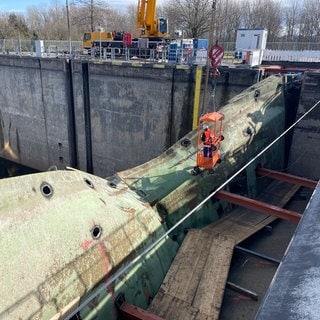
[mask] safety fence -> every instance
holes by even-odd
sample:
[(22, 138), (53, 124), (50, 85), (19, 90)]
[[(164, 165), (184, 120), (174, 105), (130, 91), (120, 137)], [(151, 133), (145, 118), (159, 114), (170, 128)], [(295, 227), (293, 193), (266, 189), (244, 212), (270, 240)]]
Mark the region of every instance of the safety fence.
[(299, 62), (320, 62), (320, 51), (303, 50), (299, 51), (279, 50), (263, 50), (263, 53), (262, 60), (267, 61), (280, 61)]
[[(43, 50), (40, 57), (52, 57), (57, 58), (70, 57), (89, 60), (115, 60), (119, 59), (127, 61), (136, 59), (142, 61), (155, 63), (196, 64), (206, 64), (206, 52), (195, 50), (191, 47), (177, 48), (174, 51), (167, 46), (162, 46), (160, 50), (157, 48), (153, 49), (145, 48), (105, 48), (103, 47), (92, 50), (84, 50), (82, 47), (82, 41), (73, 41), (43, 40)], [(309, 62), (320, 62), (320, 44), (316, 43), (303, 43), (275, 42), (273, 43), (267, 43), (267, 49), (261, 51), (263, 55), (262, 60), (267, 61), (286, 61)], [(7, 39), (0, 39), (0, 54), (27, 56), (37, 56), (35, 40)], [(222, 42), (219, 44), (225, 51), (223, 62), (228, 63), (237, 63), (244, 59), (236, 55), (234, 42)], [(287, 49), (284, 48), (292, 48), (291, 50)]]
[[(36, 47), (35, 40), (4, 39), (0, 39), (0, 54), (14, 55), (29, 56), (36, 56)], [(43, 56), (52, 57), (62, 57), (70, 53), (70, 47), (73, 54), (81, 54), (83, 50), (82, 49), (82, 41), (70, 41), (48, 40), (43, 41), (44, 45), (44, 49)]]

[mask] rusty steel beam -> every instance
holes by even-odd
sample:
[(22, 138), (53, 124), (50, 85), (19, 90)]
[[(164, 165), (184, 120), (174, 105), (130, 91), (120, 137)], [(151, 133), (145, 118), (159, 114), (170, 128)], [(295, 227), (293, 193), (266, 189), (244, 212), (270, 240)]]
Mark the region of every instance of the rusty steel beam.
[(313, 189), (315, 189), (317, 184), (317, 181), (289, 174), (272, 170), (264, 168), (258, 168), (256, 171), (257, 174), (261, 176), (266, 176), (275, 179), (288, 182), (290, 183), (299, 185)]
[(274, 205), (272, 205), (259, 201), (225, 191), (221, 190), (216, 193), (215, 197), (221, 200), (224, 200), (229, 202), (235, 204), (245, 207), (252, 210), (268, 214), (275, 216), (279, 218), (291, 221), (297, 223), (300, 221), (301, 215), (299, 213), (281, 208)]
[(129, 303), (125, 301), (124, 301), (118, 311), (120, 316), (119, 319), (124, 320), (164, 320), (166, 319), (160, 317), (140, 308)]

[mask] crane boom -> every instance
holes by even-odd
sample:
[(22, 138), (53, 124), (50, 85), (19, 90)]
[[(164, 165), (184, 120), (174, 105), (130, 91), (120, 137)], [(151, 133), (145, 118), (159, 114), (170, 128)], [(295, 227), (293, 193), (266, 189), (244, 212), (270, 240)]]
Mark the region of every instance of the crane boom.
[(140, 37), (145, 38), (161, 38), (168, 37), (168, 26), (167, 19), (162, 17), (157, 18), (156, 13), (156, 0), (138, 0), (137, 17), (137, 27)]

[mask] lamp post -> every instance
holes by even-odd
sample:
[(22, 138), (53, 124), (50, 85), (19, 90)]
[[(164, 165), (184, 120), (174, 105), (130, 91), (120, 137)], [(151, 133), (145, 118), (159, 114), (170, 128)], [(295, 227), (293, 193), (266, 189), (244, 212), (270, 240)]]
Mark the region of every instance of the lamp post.
[(69, 56), (71, 59), (72, 53), (71, 36), (70, 24), (69, 9), (68, 0), (66, 0), (66, 4), (67, 20), (68, 35), (69, 49)]

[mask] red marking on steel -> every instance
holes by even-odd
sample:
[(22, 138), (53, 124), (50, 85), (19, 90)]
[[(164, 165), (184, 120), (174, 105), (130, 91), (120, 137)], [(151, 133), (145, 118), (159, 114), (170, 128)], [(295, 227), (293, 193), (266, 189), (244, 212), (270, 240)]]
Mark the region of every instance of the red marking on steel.
[(105, 247), (103, 243), (101, 242), (99, 242), (98, 245), (99, 245), (99, 249), (103, 259), (105, 269), (106, 277), (106, 282), (108, 281), (109, 275), (109, 262), (105, 252)]
[[(98, 245), (104, 263), (105, 271), (105, 281), (107, 282), (109, 278), (109, 263), (108, 259), (106, 255), (106, 249), (104, 243), (101, 241), (99, 241)], [(112, 285), (110, 285), (106, 287), (108, 291), (111, 295), (113, 301), (115, 301), (114, 291)], [(112, 319), (115, 319), (115, 315), (113, 312)]]
[(86, 250), (84, 249), (86, 249), (92, 244), (93, 240), (85, 240), (81, 245), (82, 249)]
[[(102, 257), (105, 269), (106, 279), (105, 278), (106, 282), (107, 282), (109, 278), (109, 262), (105, 252), (105, 247), (103, 243), (103, 242), (100, 241), (98, 244), (99, 249)], [(92, 238), (91, 240), (85, 240), (81, 245), (81, 246), (84, 250), (88, 248), (93, 242)], [(111, 295), (111, 296), (114, 302), (115, 300), (114, 291), (112, 286), (110, 284), (107, 288), (107, 289)], [(116, 319), (116, 317), (114, 313), (112, 315), (112, 319)]]
[(258, 267), (265, 265), (272, 265), (272, 263), (267, 261), (261, 260), (260, 260), (255, 263), (253, 264)]
[(241, 295), (239, 296), (232, 297), (232, 301), (235, 303), (237, 303), (241, 301), (242, 300), (252, 300), (248, 297), (244, 296)]

